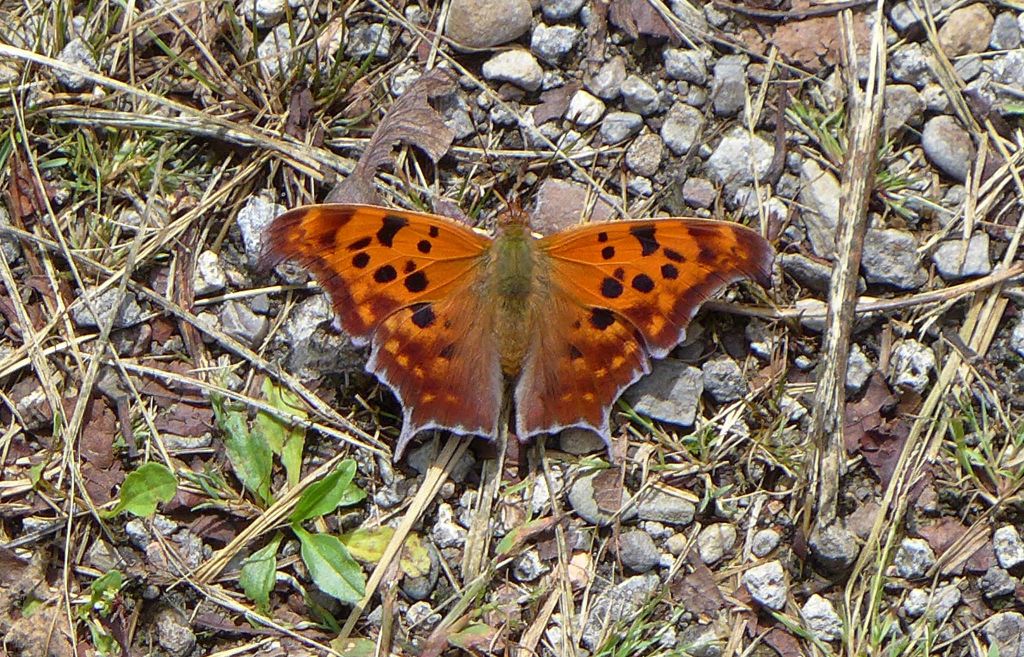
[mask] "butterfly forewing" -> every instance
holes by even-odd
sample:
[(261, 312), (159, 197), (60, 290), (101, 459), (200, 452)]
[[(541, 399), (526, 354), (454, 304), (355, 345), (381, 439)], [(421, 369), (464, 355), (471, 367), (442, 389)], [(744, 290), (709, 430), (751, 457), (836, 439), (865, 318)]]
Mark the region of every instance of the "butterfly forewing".
[(765, 285), (769, 284), (773, 254), (770, 245), (758, 234), (742, 226), (725, 222), (694, 219), (664, 219), (660, 220), (614, 222), (584, 226), (543, 238), (538, 247), (551, 257), (551, 278), (564, 288), (566, 294), (585, 307), (606, 308), (627, 319), (642, 335), (652, 356), (662, 357), (681, 340), (686, 326), (702, 303), (726, 285), (742, 278), (751, 278)]
[(330, 204), (295, 209), (278, 216), (268, 229), (268, 256), (270, 260), (289, 258), (310, 269), (330, 295), (342, 326), (356, 341), (365, 343), (379, 323), (398, 309), (415, 304), (440, 300), (462, 285), (492, 241), (467, 228), (438, 216), (402, 211), (395, 211), (373, 206)]

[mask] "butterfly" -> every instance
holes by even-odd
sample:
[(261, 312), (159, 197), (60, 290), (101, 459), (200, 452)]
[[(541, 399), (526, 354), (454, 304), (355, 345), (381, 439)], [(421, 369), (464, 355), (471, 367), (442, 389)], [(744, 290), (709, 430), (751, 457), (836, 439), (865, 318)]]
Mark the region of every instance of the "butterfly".
[(704, 219), (672, 218), (586, 224), (537, 239), (520, 213), (510, 213), (500, 219), (493, 239), (442, 216), (366, 205), (328, 204), (296, 208), (273, 219), (265, 236), (267, 265), (290, 259), (312, 271), (330, 296), (341, 326), (356, 345), (371, 345), (367, 369), (393, 390), (403, 409), (403, 427), (394, 451), (397, 460), (417, 432), (432, 428), (496, 438), (506, 393), (514, 403), (513, 427), (519, 441), (571, 427), (592, 429), (610, 444), (609, 412), (619, 394), (651, 369), (651, 358), (662, 358), (683, 339), (686, 327), (702, 303), (729, 283), (747, 277), (769, 287), (774, 253), (766, 239), (739, 224)]

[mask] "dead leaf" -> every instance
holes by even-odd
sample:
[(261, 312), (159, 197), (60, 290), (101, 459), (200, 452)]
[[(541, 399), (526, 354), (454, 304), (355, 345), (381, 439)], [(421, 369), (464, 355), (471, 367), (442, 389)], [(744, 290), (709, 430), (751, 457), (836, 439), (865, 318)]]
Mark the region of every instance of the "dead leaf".
[(379, 203), (373, 180), (377, 170), (392, 159), (392, 147), (398, 143), (403, 143), (417, 147), (436, 163), (447, 151), (454, 139), (454, 132), (444, 124), (442, 116), (429, 103), (429, 99), (449, 93), (455, 88), (455, 81), (450, 73), (442, 69), (433, 69), (416, 80), (403, 95), (396, 100), (378, 126), (351, 174), (337, 185), (328, 195), (327, 202), (364, 203)]
[(845, 448), (850, 452), (856, 452), (861, 445), (863, 435), (866, 431), (874, 429), (883, 423), (882, 411), (895, 405), (896, 401), (882, 375), (876, 372), (872, 376), (864, 393), (860, 400), (846, 404), (845, 408), (844, 429)]
[(861, 439), (860, 453), (875, 472), (884, 488), (888, 486), (890, 482), (904, 445), (909, 434), (909, 425), (900, 419), (865, 432)]
[(307, 85), (302, 84), (293, 90), (289, 98), (287, 118), (284, 128), (285, 133), (302, 141), (309, 127), (313, 109), (315, 104), (312, 93)]
[(764, 637), (764, 641), (770, 646), (782, 657), (803, 657), (805, 654), (798, 639), (788, 632), (780, 628), (776, 627), (769, 631)]
[(677, 45), (681, 42), (675, 32), (649, 0), (613, 0), (610, 5), (608, 15), (610, 22), (635, 40), (641, 35), (659, 38), (667, 38), (673, 45)]
[(918, 529), (917, 534), (926, 540), (937, 556), (941, 556), (953, 543), (966, 533), (967, 529), (958, 519), (946, 517)]
[[(777, 26), (769, 40), (777, 47), (787, 62), (815, 71), (825, 66), (838, 64), (840, 46), (839, 23), (835, 16), (817, 16), (802, 20), (783, 22)], [(862, 12), (853, 14), (854, 38), (859, 55), (865, 53), (870, 34), (866, 22), (866, 14)], [(794, 0), (792, 10), (801, 9), (811, 6), (807, 0)]]
[(155, 420), (154, 424), (159, 431), (183, 437), (199, 437), (210, 431), (214, 425), (214, 418), (212, 408), (200, 406), (182, 402), (175, 404), (165, 413), (160, 414)]
[(716, 618), (729, 605), (715, 582), (711, 570), (698, 559), (689, 559), (694, 571), (681, 578), (676, 578), (670, 584), (670, 589), (674, 601), (680, 604), (689, 611), (698, 615), (698, 620), (710, 621)]
[(543, 92), (540, 96), (540, 104), (533, 108), (534, 124), (538, 126), (548, 121), (562, 118), (568, 109), (572, 97), (580, 88), (579, 83), (571, 83)]
[(615, 467), (603, 470), (592, 479), (593, 491), (593, 496), (598, 508), (602, 513), (613, 514), (619, 511), (622, 507), (624, 493), (622, 483), (622, 475), (619, 468)]

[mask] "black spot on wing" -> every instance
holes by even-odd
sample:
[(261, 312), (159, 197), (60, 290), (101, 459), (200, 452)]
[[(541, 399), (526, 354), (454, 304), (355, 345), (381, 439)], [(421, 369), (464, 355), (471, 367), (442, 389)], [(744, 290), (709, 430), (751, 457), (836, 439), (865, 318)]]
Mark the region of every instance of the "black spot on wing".
[(375, 270), (374, 275), (374, 280), (379, 283), (386, 283), (395, 280), (397, 277), (397, 272), (393, 266), (389, 265), (384, 265)]
[(583, 353), (574, 345), (570, 345), (569, 352), (569, 356), (571, 360), (576, 360), (583, 357)]
[(361, 250), (365, 248), (371, 244), (372, 238), (368, 236), (355, 241), (348, 245), (347, 249), (351, 251), (356, 251)]
[(428, 233), (431, 238), (435, 238), (438, 237), (439, 233), (439, 228), (433, 225), (429, 227)]
[(428, 286), (428, 279), (423, 271), (418, 271), (411, 274), (405, 278), (404, 283), (407, 290), (414, 293), (421, 292)]
[(425, 254), (429, 254), (432, 248), (432, 243), (427, 240), (420, 240), (417, 244), (417, 250)]
[(598, 242), (603, 243), (608, 241), (608, 236), (607, 232), (600, 232), (597, 237), (598, 241)]
[(678, 252), (672, 249), (666, 247), (663, 252), (667, 259), (677, 263), (682, 263), (686, 261), (684, 256)]
[(408, 225), (408, 220), (403, 217), (395, 215), (386, 215), (383, 219), (381, 228), (376, 232), (376, 238), (381, 245), (387, 247), (392, 247), (394, 239), (399, 231)]
[(654, 281), (650, 277), (642, 273), (635, 275), (631, 282), (631, 286), (636, 290), (642, 293), (649, 293), (654, 289), (655, 285)]
[(405, 265), (403, 270), (405, 274), (413, 273), (417, 268), (416, 262), (410, 259), (406, 261)]
[(718, 258), (716, 253), (713, 249), (703, 246), (699, 248), (698, 259), (699, 262), (706, 265), (712, 265), (717, 262)]
[(358, 252), (352, 259), (352, 265), (359, 269), (363, 269), (369, 264), (370, 260), (370, 256), (365, 252)]
[(661, 266), (661, 274), (664, 279), (669, 280), (673, 280), (678, 278), (679, 272), (678, 268), (671, 264), (667, 263)]
[(417, 306), (411, 315), (411, 319), (414, 324), (421, 329), (425, 329), (434, 324), (436, 320), (436, 316), (430, 303), (425, 303)]
[(629, 232), (638, 242), (641, 248), (641, 254), (644, 256), (650, 256), (661, 247), (656, 238), (656, 229), (654, 225), (650, 224), (645, 225), (635, 226), (630, 228)]
[(619, 267), (614, 270), (613, 274), (614, 278), (619, 281), (623, 281), (625, 277), (625, 273), (623, 268)]
[(608, 260), (612, 259), (615, 255), (615, 247), (610, 245), (605, 247), (601, 250), (601, 255), (603, 259)]
[(602, 308), (593, 308), (591, 312), (590, 323), (593, 327), (599, 330), (605, 330), (612, 325), (615, 321), (614, 315), (610, 310)]
[(623, 290), (623, 286), (616, 278), (607, 277), (602, 280), (600, 291), (602, 295), (606, 298), (612, 299), (621, 296)]
[(439, 351), (439, 357), (445, 360), (449, 360), (452, 358), (455, 348), (455, 346), (452, 342), (444, 347)]

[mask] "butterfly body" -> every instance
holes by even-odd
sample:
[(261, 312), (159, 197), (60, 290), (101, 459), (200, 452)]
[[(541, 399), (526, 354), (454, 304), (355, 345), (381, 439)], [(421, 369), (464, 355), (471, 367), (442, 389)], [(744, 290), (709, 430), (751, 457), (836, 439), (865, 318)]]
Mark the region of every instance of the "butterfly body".
[(431, 428), (495, 437), (504, 394), (510, 390), (515, 407), (514, 428), (519, 440), (573, 426), (592, 429), (609, 441), (609, 408), (624, 388), (650, 370), (650, 357), (663, 358), (683, 337), (686, 326), (704, 300), (732, 281), (748, 277), (769, 285), (773, 252), (767, 242), (753, 231), (732, 223), (695, 219), (670, 219), (614, 222), (583, 226), (537, 239), (524, 221), (514, 218), (501, 221), (493, 240), (440, 216), (359, 205), (322, 205), (295, 209), (276, 218), (267, 231), (270, 258), (293, 258), (312, 270), (331, 296), (342, 326), (356, 343), (372, 346), (367, 368), (393, 389), (404, 409), (404, 422), (396, 457), (418, 431)]

